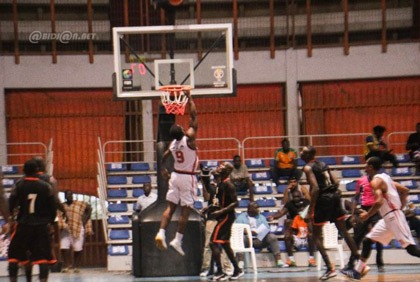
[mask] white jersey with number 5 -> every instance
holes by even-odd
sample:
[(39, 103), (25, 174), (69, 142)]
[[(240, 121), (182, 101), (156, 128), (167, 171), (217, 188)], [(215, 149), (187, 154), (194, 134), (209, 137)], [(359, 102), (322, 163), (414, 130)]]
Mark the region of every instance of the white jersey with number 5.
[(188, 145), (187, 140), (188, 136), (184, 136), (181, 140), (174, 140), (170, 145), (169, 149), (171, 152), (175, 161), (174, 164), (174, 170), (179, 173), (191, 174), (195, 174), (198, 167), (198, 158), (196, 149), (191, 149)]

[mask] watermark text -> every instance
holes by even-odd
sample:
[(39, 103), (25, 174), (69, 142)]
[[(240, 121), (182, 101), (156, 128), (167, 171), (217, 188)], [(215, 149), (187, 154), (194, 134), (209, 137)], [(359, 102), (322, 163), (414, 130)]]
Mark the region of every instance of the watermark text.
[(71, 41), (94, 40), (98, 39), (97, 38), (97, 33), (77, 32), (65, 31), (61, 32), (57, 32), (55, 33), (49, 32), (33, 31), (29, 36), (29, 42), (34, 43), (32, 44), (37, 44), (41, 41), (47, 41), (56, 40), (60, 42), (60, 43), (67, 44)]

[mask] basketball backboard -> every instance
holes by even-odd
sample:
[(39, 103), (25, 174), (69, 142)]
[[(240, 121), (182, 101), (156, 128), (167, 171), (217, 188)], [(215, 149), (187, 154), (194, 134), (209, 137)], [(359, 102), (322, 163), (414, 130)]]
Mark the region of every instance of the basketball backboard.
[(197, 24), (192, 25), (158, 26), (134, 27), (113, 27), (114, 69), (113, 80), (114, 94), (117, 99), (148, 99), (161, 97), (160, 87), (169, 84), (188, 85), (192, 86), (191, 95), (196, 96), (236, 95), (236, 75), (233, 65), (232, 30), (231, 24)]

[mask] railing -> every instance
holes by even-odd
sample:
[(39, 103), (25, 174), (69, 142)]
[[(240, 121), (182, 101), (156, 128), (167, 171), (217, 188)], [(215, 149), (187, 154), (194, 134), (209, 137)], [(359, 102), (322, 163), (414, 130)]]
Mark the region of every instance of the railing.
[[(302, 47), (306, 48), (308, 57), (312, 56), (312, 48), (322, 46), (343, 46), (343, 53), (348, 56), (351, 44), (381, 44), (381, 51), (386, 53), (389, 42), (419, 41), (420, 27), (414, 16), (418, 14), (418, 8), (413, 1), (401, 1), (387, 8), (385, 0), (377, 1), (363, 1), (349, 5), (349, 0), (339, 1), (285, 1), (263, 0), (255, 1), (221, 0), (213, 1), (198, 0), (186, 1), (176, 9), (176, 25), (229, 22), (233, 24), (235, 58), (239, 59), (239, 50), (267, 49), (270, 53), (271, 59), (275, 57), (275, 50)], [(11, 1), (0, 5), (5, 15), (0, 23), (2, 33), (0, 40), (2, 52), (14, 54), (16, 63), (19, 64), (21, 55), (25, 53), (51, 55), (55, 64), (58, 54), (69, 53), (88, 54), (90, 63), (94, 63), (94, 53), (113, 51), (109, 32), (113, 26), (142, 26), (167, 25), (167, 19), (163, 13), (153, 5), (153, 1), (148, 0), (126, 1), (83, 1), (79, 0), (67, 1), (30, 0), (32, 1)], [(187, 43), (182, 48), (201, 54), (200, 47), (193, 47)], [(146, 39), (141, 51), (148, 52), (153, 43)], [(63, 42), (62, 33), (71, 34), (70, 42)], [(39, 42), (34, 42), (33, 31), (41, 35)], [(130, 12), (134, 9), (138, 10), (141, 16)]]

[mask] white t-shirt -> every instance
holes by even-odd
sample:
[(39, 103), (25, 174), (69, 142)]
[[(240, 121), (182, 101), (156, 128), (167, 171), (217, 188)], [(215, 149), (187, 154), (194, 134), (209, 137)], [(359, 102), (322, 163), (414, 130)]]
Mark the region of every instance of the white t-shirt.
[(148, 195), (150, 196), (143, 195), (138, 198), (136, 205), (136, 209), (139, 210), (143, 210), (145, 209), (157, 200), (157, 194), (156, 194), (152, 192)]

